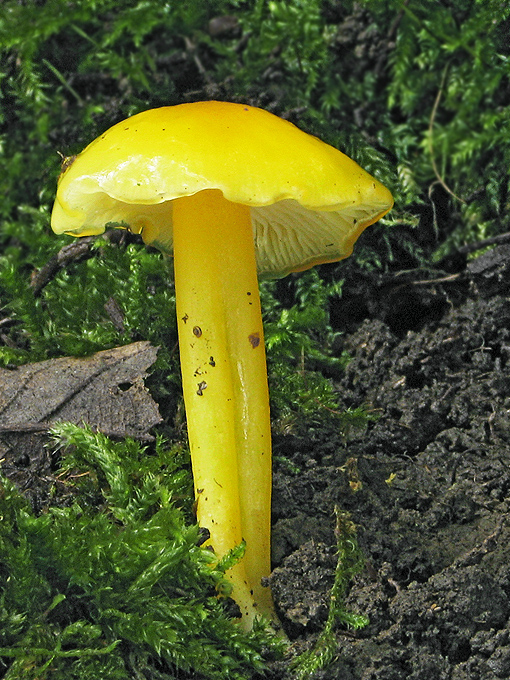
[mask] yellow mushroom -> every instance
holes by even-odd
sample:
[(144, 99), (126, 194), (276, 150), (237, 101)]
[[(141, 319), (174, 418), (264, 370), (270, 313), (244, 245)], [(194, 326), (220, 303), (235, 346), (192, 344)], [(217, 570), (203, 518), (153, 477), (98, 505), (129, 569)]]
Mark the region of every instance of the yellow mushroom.
[(241, 104), (207, 101), (148, 110), (116, 124), (84, 149), (61, 174), (51, 222), (54, 232), (82, 236), (102, 233), (107, 225), (127, 228), (174, 257), (176, 303), (183, 388), (199, 524), (210, 530), (209, 542), (219, 558), (245, 540), (246, 554), (229, 573), (233, 586), (233, 596), (240, 607), (245, 628), (250, 628), (256, 615), (275, 618), (270, 592), (261, 582), (270, 572), (271, 437), (264, 342), (257, 277), (276, 277), (349, 256), (360, 233), (390, 210), (393, 200), (389, 191), (344, 154), (267, 111)]

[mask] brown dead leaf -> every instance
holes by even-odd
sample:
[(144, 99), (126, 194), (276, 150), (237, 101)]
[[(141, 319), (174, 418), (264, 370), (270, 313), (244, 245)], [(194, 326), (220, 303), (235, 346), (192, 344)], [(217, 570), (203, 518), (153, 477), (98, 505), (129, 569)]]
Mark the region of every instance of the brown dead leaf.
[[(147, 369), (156, 361), (157, 349), (148, 342), (138, 342), (121, 347), (99, 352), (87, 358), (61, 358), (20, 366), (14, 370), (0, 369), (0, 460), (4, 474), (10, 475), (9, 470), (26, 468), (31, 476), (48, 474), (51, 467), (44, 444), (46, 431), (56, 421), (68, 421), (78, 424), (84, 423), (110, 436), (129, 437), (151, 441), (148, 431), (162, 420), (157, 406), (144, 385)], [(30, 486), (30, 480), (26, 478), (20, 486)], [(15, 475), (19, 484), (19, 475)]]

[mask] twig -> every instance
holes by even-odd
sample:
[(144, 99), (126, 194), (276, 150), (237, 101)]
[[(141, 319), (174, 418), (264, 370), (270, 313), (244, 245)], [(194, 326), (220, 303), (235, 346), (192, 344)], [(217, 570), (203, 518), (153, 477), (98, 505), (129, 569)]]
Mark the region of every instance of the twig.
[(211, 84), (212, 80), (203, 64), (202, 63), (198, 55), (198, 48), (188, 37), (184, 37), (186, 52), (190, 55), (194, 62), (200, 75), (202, 76), (207, 84)]
[(489, 246), (494, 245), (499, 245), (510, 242), (510, 231), (490, 238), (484, 239), (480, 241), (467, 244), (458, 249), (457, 253), (464, 254), (468, 254)]
[(409, 283), (414, 286), (419, 285), (433, 285), (438, 283), (442, 283), (451, 282), (456, 280), (460, 277), (460, 273), (456, 273), (458, 274), (453, 274), (448, 276), (432, 279), (419, 280), (415, 281), (410, 281)]
[(84, 102), (83, 100), (74, 88), (70, 85), (66, 79), (60, 71), (52, 64), (47, 59), (43, 58), (42, 61), (47, 67), (55, 76), (60, 82), (75, 98), (79, 105), (83, 106)]
[(80, 259), (83, 257), (90, 255), (92, 245), (95, 241), (97, 237), (92, 236), (85, 237), (70, 244), (65, 246), (57, 253), (42, 267), (38, 270), (34, 271), (31, 278), (30, 286), (33, 290), (34, 295), (38, 296), (42, 290), (54, 277), (58, 271), (72, 261)]
[(392, 23), (389, 29), (385, 39), (387, 49), (383, 49), (379, 57), (374, 71), (377, 79), (380, 76), (387, 61), (388, 52), (397, 32), (399, 26), (405, 13), (404, 9), (409, 4), (410, 0), (405, 0), (401, 9)]
[(437, 112), (444, 88), (448, 71), (449, 65), (448, 63), (443, 72), (441, 83), (433, 106), (429, 122), (428, 131), (428, 140), (429, 150), (433, 170), (436, 177), (441, 186), (453, 197), (462, 203), (466, 202), (454, 193), (447, 185), (438, 170), (434, 155), (433, 138), (433, 128)]
[[(65, 246), (55, 255), (42, 267), (32, 273), (30, 286), (33, 290), (34, 296), (38, 296), (46, 285), (53, 279), (60, 269), (64, 268), (70, 263), (86, 257), (92, 257), (93, 253), (93, 246), (96, 241), (101, 238), (111, 243), (119, 244), (129, 237), (130, 232), (123, 229), (112, 229), (106, 231), (103, 235), (83, 237)], [(139, 237), (133, 236), (134, 240)]]
[(495, 528), (481, 543), (477, 545), (467, 552), (457, 558), (452, 565), (453, 568), (465, 567), (479, 564), (483, 557), (489, 553), (493, 552), (496, 548), (504, 525), (504, 519), (500, 519)]

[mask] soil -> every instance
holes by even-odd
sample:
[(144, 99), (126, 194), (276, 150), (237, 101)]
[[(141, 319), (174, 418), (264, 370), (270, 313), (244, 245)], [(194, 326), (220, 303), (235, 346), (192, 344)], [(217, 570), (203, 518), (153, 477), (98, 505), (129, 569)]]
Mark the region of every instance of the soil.
[[(365, 568), (351, 583), (346, 600), (348, 610), (368, 616), (371, 623), (359, 631), (336, 626), (336, 654), (332, 662), (309, 680), (489, 680), (510, 678), (510, 245), (500, 245), (452, 273), (418, 270), (397, 274), (362, 273), (351, 260), (341, 264), (345, 282), (341, 298), (334, 303), (330, 315), (340, 338), (335, 352), (348, 351), (352, 359), (335, 383), (341, 409), (365, 406), (374, 417), (364, 428), (344, 435), (337, 429), (314, 428), (303, 434), (276, 434), (274, 438), (273, 545), (274, 571), (269, 579), (280, 618), (291, 643), (287, 657), (269, 666), (269, 680), (294, 680), (292, 658), (313, 646), (326, 622), (336, 565), (335, 510), (351, 515), (365, 559)], [(52, 465), (47, 455), (28, 463), (15, 479), (37, 508), (47, 496), (47, 475)]]
[[(365, 569), (353, 580), (345, 602), (350, 610), (369, 616), (370, 624), (360, 631), (336, 628), (337, 650), (333, 662), (309, 680), (508, 680), (510, 676), (510, 367), (510, 247), (503, 244), (466, 265), (462, 261), (453, 274), (415, 271), (399, 275), (362, 274), (347, 260), (341, 275), (346, 278), (342, 296), (331, 308), (332, 323), (342, 335), (336, 351), (348, 351), (352, 358), (341, 378), (335, 380), (341, 408), (364, 406), (376, 417), (361, 431), (352, 431), (347, 438), (336, 431), (313, 431), (305, 438), (290, 434), (276, 436), (273, 503), (273, 571), (270, 581), (280, 618), (291, 643), (289, 657), (270, 666), (270, 680), (292, 680), (291, 656), (312, 647), (326, 621), (336, 563), (335, 507), (351, 515), (366, 562)], [(358, 11), (359, 69), (380, 68), (389, 47), (363, 31), (369, 20)], [(265, 72), (264, 95), (255, 93), (248, 103), (275, 109), (280, 87), (276, 63)], [(207, 83), (203, 90), (191, 90), (189, 99), (224, 98), (226, 84)], [(24, 479), (23, 490), (31, 496), (51, 463), (43, 458), (30, 479)], [(340, 54), (355, 33), (351, 18), (336, 38)], [(182, 88), (191, 86), (192, 51), (176, 69), (184, 75)], [(110, 116), (116, 101), (106, 99), (105, 112)], [(58, 133), (73, 139), (74, 129)], [(285, 456), (292, 466), (279, 462)]]
[[(440, 276), (418, 270), (401, 276), (347, 276), (343, 295), (331, 313), (338, 330), (343, 330), (341, 345), (353, 358), (336, 386), (343, 407), (365, 405), (378, 417), (346, 440), (332, 434), (313, 433), (308, 443), (288, 435), (275, 439), (276, 453), (285, 453), (299, 469), (298, 473), (276, 464), (274, 483), (274, 569), (271, 582), (279, 614), (296, 651), (310, 648), (325, 623), (335, 566), (334, 508), (349, 512), (366, 559), (365, 569), (353, 582), (347, 598), (347, 608), (370, 617), (370, 625), (359, 631), (337, 629), (337, 656), (331, 665), (313, 677), (322, 680), (485, 680), (510, 679), (510, 529), (509, 525), (510, 451), (510, 246), (503, 245), (470, 262), (461, 272)], [(287, 663), (274, 669), (275, 677), (291, 678)]]

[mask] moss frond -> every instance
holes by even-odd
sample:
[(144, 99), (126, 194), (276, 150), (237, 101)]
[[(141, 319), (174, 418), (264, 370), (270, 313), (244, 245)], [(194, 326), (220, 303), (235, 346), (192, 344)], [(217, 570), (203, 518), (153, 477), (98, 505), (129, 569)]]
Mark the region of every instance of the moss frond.
[[(190, 520), (190, 479), (183, 454), (178, 448), (170, 449), (159, 439), (153, 452), (132, 441), (114, 443), (99, 433), (62, 423), (54, 427), (52, 435), (63, 456), (58, 483), (74, 487), (75, 500), (69, 507), (50, 507), (44, 515), (35, 516), (19, 493), (6, 479), (1, 481), (0, 510), (3, 520), (0, 529), (0, 663), (6, 678), (48, 679), (52, 679), (91, 678), (174, 677), (175, 673), (189, 673), (204, 679), (253, 678), (265, 667), (260, 649), (278, 646), (263, 626), (248, 634), (241, 632), (233, 619), (229, 619), (218, 595), (226, 584), (224, 573), (229, 564), (214, 566), (210, 552), (200, 547), (198, 526)], [(156, 675), (146, 675), (151, 668)]]

